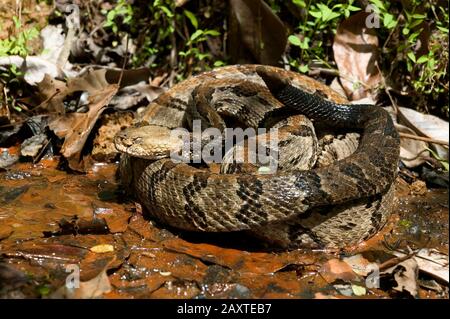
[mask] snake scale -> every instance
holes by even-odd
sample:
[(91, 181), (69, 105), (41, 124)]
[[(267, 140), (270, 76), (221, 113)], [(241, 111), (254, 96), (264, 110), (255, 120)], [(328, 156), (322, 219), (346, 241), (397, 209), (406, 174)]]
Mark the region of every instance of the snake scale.
[[(176, 85), (153, 101), (140, 116), (134, 126), (118, 133), (115, 139), (116, 148), (121, 152), (120, 175), (125, 186), (145, 207), (152, 216), (165, 224), (187, 231), (216, 232), (247, 231), (263, 239), (272, 245), (286, 248), (309, 247), (342, 247), (356, 244), (372, 236), (385, 224), (393, 203), (393, 186), (396, 175), (399, 156), (399, 136), (388, 113), (378, 106), (349, 104), (345, 99), (324, 85), (305, 76), (276, 67), (252, 65), (236, 65), (216, 69), (190, 78)], [(204, 109), (212, 106), (217, 113), (236, 116), (249, 126), (269, 125), (270, 118), (282, 118), (294, 114), (302, 114), (322, 126), (360, 131), (359, 145), (353, 153), (326, 166), (316, 166), (309, 169), (280, 170), (273, 174), (251, 174), (243, 173), (221, 174), (183, 163), (176, 163), (167, 157), (167, 146), (177, 142), (168, 138), (171, 128), (186, 127), (186, 123), (196, 117), (208, 117)], [(207, 122), (223, 125), (213, 112)], [(155, 139), (163, 145), (149, 151)]]

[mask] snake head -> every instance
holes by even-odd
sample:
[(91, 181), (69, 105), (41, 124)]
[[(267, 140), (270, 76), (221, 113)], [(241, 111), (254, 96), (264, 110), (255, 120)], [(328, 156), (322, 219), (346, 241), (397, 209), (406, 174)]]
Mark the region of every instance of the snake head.
[(131, 127), (119, 132), (114, 138), (114, 142), (116, 149), (120, 152), (136, 157), (152, 160), (156, 160), (169, 157), (172, 152), (177, 152), (182, 148), (183, 144), (182, 140), (175, 136), (169, 128), (151, 125), (145, 125), (147, 126), (135, 127)]

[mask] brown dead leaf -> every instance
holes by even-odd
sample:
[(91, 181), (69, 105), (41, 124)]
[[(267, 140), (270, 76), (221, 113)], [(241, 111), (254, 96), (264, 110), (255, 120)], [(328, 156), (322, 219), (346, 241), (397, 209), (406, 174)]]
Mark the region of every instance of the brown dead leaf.
[[(430, 155), (428, 148), (428, 144), (423, 141), (400, 137), (400, 158), (403, 163), (406, 167), (411, 168), (419, 166), (426, 162)], [(397, 131), (401, 133), (406, 133), (412, 135), (417, 135), (414, 131), (407, 127), (402, 125), (396, 125)]]
[[(428, 137), (432, 139), (449, 142), (449, 122), (441, 119), (433, 115), (428, 114), (424, 114), (409, 108), (401, 107), (399, 109), (399, 122), (405, 125), (416, 133), (421, 136)], [(441, 145), (434, 144), (430, 144), (431, 147), (434, 148), (438, 155), (444, 160), (448, 160), (449, 154), (448, 148)]]
[(112, 210), (103, 210), (97, 213), (96, 212), (96, 217), (101, 218), (103, 218), (106, 222), (108, 226), (109, 231), (112, 233), (123, 232), (127, 229), (128, 225), (128, 222), (131, 216), (131, 213), (124, 211), (115, 211), (111, 209)]
[[(427, 274), (448, 285), (449, 281), (449, 259), (448, 255), (438, 251), (439, 250), (433, 249), (423, 248), (418, 251), (412, 258), (418, 263), (419, 270)], [(403, 253), (395, 251), (394, 254), (399, 257), (403, 257), (406, 255)]]
[(100, 253), (113, 252), (114, 250), (114, 246), (110, 244), (99, 244), (101, 245), (96, 245), (90, 248), (90, 252), (91, 251), (95, 253)]
[(99, 116), (103, 111), (105, 107), (117, 92), (119, 88), (118, 84), (109, 84), (105, 77), (106, 69), (89, 72), (78, 78), (70, 79), (67, 83), (67, 94), (79, 91), (86, 91), (89, 95), (88, 99), (89, 103), (89, 111), (86, 113), (78, 113), (78, 115), (69, 115), (56, 120), (49, 124), (50, 129), (59, 133), (58, 136), (65, 136), (64, 144), (61, 149), (61, 153), (68, 159), (70, 167), (75, 170), (84, 170), (80, 162), (80, 158), (81, 152), (86, 141)]
[(358, 254), (353, 256), (347, 257), (346, 257), (342, 260), (349, 265), (355, 273), (361, 276), (367, 276), (372, 270), (371, 263), (360, 254)]
[(414, 297), (418, 297), (418, 269), (419, 271), (418, 265), (415, 259), (411, 258), (406, 260), (384, 271), (380, 274), (381, 278), (388, 276), (392, 276), (397, 284), (393, 289), (400, 292), (406, 291), (410, 293)]
[(360, 280), (358, 276), (353, 270), (351, 266), (347, 263), (338, 259), (331, 259), (326, 262), (319, 271), (321, 275), (328, 283), (332, 283), (338, 279), (346, 281)]
[(346, 93), (350, 100), (358, 100), (371, 95), (371, 90), (378, 86), (381, 80), (381, 75), (377, 67), (377, 58), (378, 40), (375, 30), (366, 27), (365, 23), (368, 13), (364, 12), (360, 12), (351, 16), (340, 24), (337, 30), (333, 44), (334, 58), (337, 64), (339, 70), (341, 83)]
[(0, 240), (7, 238), (13, 233), (14, 229), (12, 226), (8, 225), (0, 225)]
[(262, 64), (277, 65), (286, 46), (287, 40), (287, 31), (282, 21), (276, 16), (268, 5), (263, 0), (230, 0), (230, 6), (231, 10), (230, 19), (230, 34), (229, 38), (231, 51), (230, 54), (234, 62), (240, 63), (247, 62), (257, 62)]
[(64, 114), (64, 109), (63, 100), (67, 94), (66, 93), (67, 86), (63, 81), (57, 80), (46, 74), (41, 82), (37, 83), (39, 94), (42, 101), (40, 107), (49, 111), (50, 112), (55, 112), (59, 114)]
[(79, 287), (71, 288), (66, 285), (59, 288), (56, 292), (52, 294), (51, 298), (62, 299), (60, 298), (75, 299), (89, 299), (101, 297), (102, 295), (111, 291), (112, 289), (110, 282), (105, 269), (97, 276), (87, 281), (83, 282), (79, 282)]
[(108, 83), (118, 83), (120, 79), (120, 89), (127, 86), (134, 85), (140, 82), (144, 82), (148, 83), (151, 75), (151, 72), (149, 68), (141, 68), (137, 69), (126, 70), (110, 69), (106, 69), (105, 78)]

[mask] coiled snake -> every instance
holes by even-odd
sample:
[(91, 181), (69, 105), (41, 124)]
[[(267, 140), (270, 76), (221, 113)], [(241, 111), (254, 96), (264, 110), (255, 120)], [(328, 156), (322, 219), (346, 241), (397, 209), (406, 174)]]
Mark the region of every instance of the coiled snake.
[[(195, 76), (176, 85), (159, 97), (148, 106), (134, 126), (116, 134), (115, 147), (122, 152), (120, 174), (124, 184), (155, 218), (164, 223), (182, 230), (212, 232), (249, 231), (274, 245), (285, 247), (341, 247), (358, 243), (372, 236), (385, 224), (393, 203), (393, 188), (399, 157), (399, 138), (389, 114), (383, 109), (372, 105), (352, 105), (324, 85), (305, 76), (275, 67), (251, 65), (239, 65), (221, 68)], [(170, 129), (189, 126), (189, 122), (197, 117), (218, 128), (225, 124), (217, 115), (233, 117), (250, 127), (272, 126), (270, 118), (282, 119), (301, 113), (321, 126), (361, 131), (359, 144), (353, 153), (328, 165), (317, 165), (304, 169), (279, 170), (273, 174), (258, 174), (242, 173), (224, 174), (208, 171), (197, 166), (174, 162), (168, 158), (169, 148), (181, 143), (170, 136)]]

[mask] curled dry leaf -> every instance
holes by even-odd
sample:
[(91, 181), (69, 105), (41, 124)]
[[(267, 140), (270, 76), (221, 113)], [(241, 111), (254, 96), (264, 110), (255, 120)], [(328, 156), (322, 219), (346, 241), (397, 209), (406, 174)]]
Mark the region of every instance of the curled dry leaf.
[[(430, 155), (428, 148), (428, 144), (423, 141), (413, 139), (400, 137), (400, 158), (404, 165), (409, 168), (413, 168), (421, 165), (426, 162)], [(398, 124), (396, 127), (398, 132), (416, 135), (416, 133), (409, 128), (405, 126)]]
[[(428, 137), (432, 139), (437, 140), (449, 142), (449, 122), (443, 120), (435, 116), (428, 114), (424, 114), (408, 108), (400, 107), (399, 110), (399, 120), (401, 124), (404, 124), (420, 135)], [(440, 145), (433, 144), (432, 146), (436, 151), (439, 157), (445, 160), (449, 160), (449, 155), (448, 146), (447, 148)]]
[[(449, 284), (449, 259), (448, 255), (441, 252), (435, 249), (431, 249), (423, 248), (418, 251), (413, 258), (417, 263), (420, 271), (422, 271), (444, 283)], [(403, 257), (407, 255), (400, 252), (394, 252), (395, 255), (399, 257)]]
[(341, 83), (347, 95), (350, 100), (358, 100), (371, 95), (371, 90), (377, 87), (381, 80), (381, 75), (377, 67), (377, 60), (378, 40), (375, 30), (366, 27), (366, 20), (368, 13), (364, 12), (360, 12), (351, 16), (340, 24), (337, 30), (333, 44), (334, 58), (337, 64), (339, 70)]
[[(409, 168), (413, 168), (421, 165), (426, 162), (427, 158), (429, 158), (430, 154), (428, 150), (428, 144), (423, 141), (408, 138), (400, 137), (400, 158), (402, 162), (405, 166)], [(394, 111), (392, 107), (386, 107), (385, 109), (390, 113), (393, 120), (396, 128), (399, 133), (405, 133), (413, 135), (417, 135), (412, 129), (397, 122), (397, 118)]]
[(90, 110), (86, 113), (72, 113), (54, 120), (49, 126), (58, 136), (65, 138), (64, 143), (61, 149), (61, 153), (69, 160), (69, 165), (72, 169), (79, 170), (84, 170), (80, 165), (80, 157), (82, 149), (88, 137), (98, 118), (103, 111), (105, 107), (118, 90), (118, 84), (110, 84), (106, 81), (105, 77), (106, 69), (88, 72), (81, 77), (67, 80), (67, 94), (79, 91), (84, 91), (89, 94), (88, 101)]
[(64, 109), (63, 100), (67, 94), (66, 91), (67, 87), (65, 82), (53, 78), (48, 74), (46, 74), (41, 82), (37, 83), (38, 91), (40, 96), (41, 102), (40, 108), (44, 109), (51, 113), (55, 112), (59, 114), (64, 114)]
[(229, 34), (231, 52), (230, 53), (234, 61), (238, 63), (249, 62), (257, 62), (262, 64), (277, 65), (285, 49), (287, 41), (287, 31), (282, 21), (276, 16), (268, 5), (263, 0), (230, 0), (230, 7), (231, 11), (230, 18), (230, 36)]
[(381, 278), (388, 276), (392, 276), (398, 286), (393, 287), (394, 290), (401, 292), (405, 291), (411, 294), (411, 296), (416, 297), (418, 296), (418, 265), (414, 258), (409, 259), (405, 260), (394, 266), (380, 273)]

